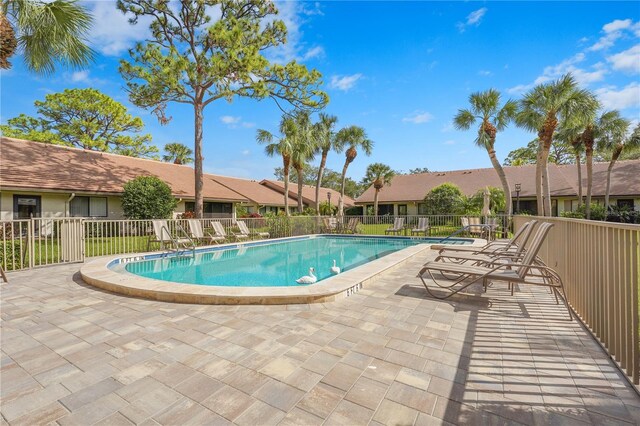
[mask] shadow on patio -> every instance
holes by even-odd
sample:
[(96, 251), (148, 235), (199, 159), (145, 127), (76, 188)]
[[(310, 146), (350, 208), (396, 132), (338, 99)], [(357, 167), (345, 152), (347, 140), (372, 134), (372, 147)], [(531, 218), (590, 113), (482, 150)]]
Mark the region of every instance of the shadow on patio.
[[(440, 395), (434, 409), (433, 416), (455, 424), (517, 423), (530, 424), (604, 424), (637, 424), (639, 411), (637, 394), (628, 386), (624, 386), (624, 377), (611, 363), (604, 352), (577, 320), (569, 321), (563, 304), (557, 305), (553, 296), (545, 288), (517, 287), (513, 297), (505, 284), (495, 283), (484, 294), (480, 285), (470, 287), (467, 291), (472, 295), (458, 294), (443, 302), (430, 298), (423, 287), (415, 284), (405, 285), (396, 292), (397, 296), (433, 301), (457, 314), (442, 349), (451, 356), (442, 356), (442, 352), (435, 352), (433, 361), (443, 364), (439, 369), (436, 365), (427, 372), (433, 376), (429, 391)], [(430, 321), (437, 321), (438, 309)]]

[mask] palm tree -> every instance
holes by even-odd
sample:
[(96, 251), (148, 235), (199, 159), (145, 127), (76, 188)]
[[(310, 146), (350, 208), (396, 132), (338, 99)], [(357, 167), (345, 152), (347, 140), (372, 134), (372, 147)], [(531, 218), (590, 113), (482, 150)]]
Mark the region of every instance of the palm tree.
[(559, 123), (567, 121), (586, 122), (593, 116), (598, 108), (598, 101), (592, 93), (586, 90), (579, 89), (575, 80), (571, 74), (566, 74), (555, 81), (537, 86), (529, 91), (520, 102), (520, 109), (516, 116), (516, 121), (519, 126), (531, 131), (537, 132), (540, 143), (538, 153), (536, 169), (536, 190), (538, 214), (551, 216), (551, 206), (548, 169), (548, 159), (555, 131)]
[(379, 193), (384, 186), (390, 184), (396, 173), (388, 166), (382, 163), (373, 163), (368, 166), (366, 170), (365, 176), (363, 179), (363, 183), (368, 186), (372, 184), (375, 190), (374, 199), (374, 214), (378, 216), (378, 203)]
[(506, 206), (506, 213), (510, 216), (512, 212), (511, 189), (508, 180), (500, 162), (497, 158), (495, 148), (496, 135), (498, 131), (504, 130), (515, 115), (517, 110), (517, 103), (512, 100), (508, 100), (504, 105), (500, 106), (500, 93), (494, 89), (490, 89), (484, 92), (472, 93), (469, 97), (469, 102), (472, 109), (460, 109), (454, 119), (454, 125), (457, 129), (468, 130), (476, 121), (481, 122), (478, 131), (478, 135), (475, 141), (477, 145), (486, 149), (493, 166), (501, 182), (505, 196)]
[(558, 131), (554, 137), (554, 141), (558, 141), (562, 143), (565, 143), (571, 147), (575, 158), (575, 162), (577, 169), (578, 193), (578, 206), (582, 205), (583, 201), (583, 195), (582, 174), (581, 163), (583, 151), (583, 148), (580, 129), (563, 127), (558, 130)]
[(339, 202), (339, 209), (338, 214), (342, 216), (344, 207), (343, 202), (344, 200), (346, 175), (348, 167), (355, 159), (358, 153), (356, 148), (361, 148), (366, 155), (370, 155), (374, 144), (367, 136), (366, 132), (362, 127), (356, 126), (350, 126), (340, 130), (336, 136), (336, 148), (339, 152), (346, 146), (350, 147), (345, 151), (345, 161), (342, 172), (341, 179), (341, 196)]
[(301, 213), (304, 211), (303, 199), (302, 195), (304, 183), (303, 171), (307, 162), (313, 160), (317, 148), (315, 132), (310, 120), (310, 113), (305, 111), (299, 111), (293, 117), (294, 126), (292, 137), (292, 146), (293, 148), (291, 160), (291, 164), (297, 173), (297, 183), (298, 189), (297, 193), (298, 207), (298, 212)]
[(336, 135), (334, 129), (337, 122), (337, 117), (329, 115), (324, 113), (320, 113), (319, 116), (320, 121), (315, 125), (316, 139), (321, 156), (316, 183), (315, 196), (316, 210), (319, 215), (320, 209), (320, 189), (326, 165), (326, 162), (328, 154), (331, 149), (336, 149), (335, 139)]
[(293, 118), (289, 116), (283, 116), (280, 122), (279, 129), (281, 135), (277, 140), (273, 134), (266, 130), (258, 129), (256, 138), (259, 143), (266, 144), (265, 151), (268, 156), (272, 157), (279, 154), (282, 158), (283, 164), (284, 196), (285, 215), (289, 216), (289, 174), (293, 152), (293, 143), (296, 126)]
[(597, 140), (597, 145), (599, 150), (606, 151), (611, 153), (611, 158), (608, 166), (607, 173), (605, 196), (605, 208), (609, 208), (610, 185), (611, 173), (616, 162), (624, 150), (635, 149), (640, 147), (640, 124), (636, 126), (632, 134), (625, 138), (631, 122), (619, 116), (619, 111), (612, 111), (602, 115), (611, 114), (606, 120), (610, 125), (601, 132)]
[(0, 30), (3, 40), (3, 46), (0, 50), (0, 68), (7, 69), (11, 66), (9, 59), (15, 52), (16, 46), (22, 51), (27, 68), (37, 74), (46, 76), (55, 72), (55, 62), (61, 62), (74, 68), (82, 68), (88, 65), (94, 58), (94, 51), (88, 46), (86, 41), (93, 19), (85, 7), (73, 0), (56, 0), (49, 2), (34, 0), (5, 0), (0, 13)]
[(175, 142), (177, 143), (169, 143), (164, 146), (164, 150), (166, 153), (163, 157), (163, 161), (168, 162), (172, 162), (175, 164), (189, 164), (193, 162), (193, 152), (190, 148), (183, 144)]
[(594, 150), (596, 142), (603, 138), (623, 138), (629, 126), (629, 122), (620, 116), (619, 111), (607, 111), (587, 122), (581, 135), (581, 139), (585, 150), (587, 174), (587, 190), (585, 206), (585, 217), (590, 220), (593, 177), (593, 160)]

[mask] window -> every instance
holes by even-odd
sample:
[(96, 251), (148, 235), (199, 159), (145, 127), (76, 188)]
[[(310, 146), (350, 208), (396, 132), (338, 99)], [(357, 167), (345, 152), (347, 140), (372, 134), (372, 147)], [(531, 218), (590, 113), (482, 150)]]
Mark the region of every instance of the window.
[(41, 196), (18, 195), (14, 195), (14, 204), (13, 202), (14, 210), (14, 219), (28, 219), (34, 217), (40, 217), (41, 211)]
[(632, 199), (618, 199), (616, 202), (618, 208), (628, 208), (631, 210), (635, 209), (634, 208), (634, 200)]
[(417, 207), (418, 209), (418, 214), (421, 215), (426, 215), (427, 213), (427, 204), (425, 203), (418, 203)]
[(89, 197), (77, 196), (71, 200), (69, 207), (70, 216), (75, 217), (108, 217), (107, 204), (107, 197)]
[(405, 216), (407, 215), (407, 205), (405, 204), (401, 204), (403, 205), (398, 205), (398, 215)]

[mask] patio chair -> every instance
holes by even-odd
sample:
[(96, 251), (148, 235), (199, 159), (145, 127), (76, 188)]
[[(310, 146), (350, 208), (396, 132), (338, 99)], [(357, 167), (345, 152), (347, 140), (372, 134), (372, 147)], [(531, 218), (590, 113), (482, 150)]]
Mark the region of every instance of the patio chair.
[(212, 224), (216, 235), (223, 237), (227, 240), (233, 239), (236, 241), (247, 239), (250, 236), (247, 234), (243, 234), (231, 233), (231, 235), (227, 234), (227, 233), (221, 223), (217, 221), (213, 221)]
[(149, 236), (147, 250), (149, 251), (152, 243), (160, 243), (160, 249), (163, 250), (166, 244), (172, 245), (174, 249), (185, 248), (192, 246), (193, 242), (190, 238), (184, 237), (175, 237), (171, 235), (169, 226), (167, 220), (152, 220), (152, 223), (154, 234)]
[(430, 233), (431, 227), (430, 227), (428, 218), (419, 218), (417, 227), (412, 229), (411, 230), (411, 235), (418, 235), (422, 233), (426, 236), (431, 234)]
[(213, 235), (210, 233), (203, 230), (202, 224), (200, 220), (196, 219), (188, 219), (188, 224), (190, 231), (192, 239), (196, 241), (201, 242), (207, 243), (210, 245), (216, 243), (218, 244), (225, 241), (224, 237), (217, 235)]
[[(562, 297), (570, 318), (573, 319), (572, 313), (568, 305), (563, 283), (561, 277), (551, 268), (536, 260), (537, 255), (549, 231), (555, 225), (548, 223), (542, 223), (538, 227), (529, 247), (521, 261), (507, 261), (481, 266), (455, 263), (435, 262), (427, 262), (420, 271), (419, 276), (427, 292), (433, 297), (439, 299), (446, 299), (474, 284), (482, 282), (485, 291), (489, 282), (499, 281), (509, 283), (513, 295), (513, 284), (546, 286), (550, 288), (559, 304), (558, 295)], [(445, 296), (440, 296), (434, 293), (427, 284), (424, 278), (427, 273), (432, 282), (442, 289), (449, 292)], [(440, 282), (434, 276), (434, 272), (444, 276), (447, 282)], [(446, 274), (455, 274), (455, 279), (448, 279)]]
[(404, 229), (405, 218), (395, 218), (393, 226), (386, 229), (385, 231), (385, 235), (391, 234), (395, 234), (398, 235), (405, 230)]
[(481, 247), (468, 246), (460, 245), (462, 246), (433, 245), (432, 248), (439, 249), (439, 254), (463, 253), (484, 254), (494, 254), (500, 252), (507, 252), (517, 250), (519, 246), (524, 246), (528, 240), (538, 220), (532, 220), (528, 222), (525, 222), (521, 228), (515, 233), (511, 239), (507, 239), (495, 240)]
[(246, 223), (242, 221), (237, 221), (236, 224), (237, 225), (239, 229), (241, 234), (246, 235), (252, 236), (256, 236), (260, 238), (269, 238), (270, 234), (267, 232), (250, 231)]
[(332, 217), (326, 217), (324, 218), (323, 219), (324, 229), (326, 233), (333, 233), (337, 232), (337, 222), (336, 218)]
[(360, 223), (360, 219), (356, 218), (350, 218), (345, 229), (344, 230), (345, 233), (351, 234), (355, 234), (357, 233), (357, 229)]

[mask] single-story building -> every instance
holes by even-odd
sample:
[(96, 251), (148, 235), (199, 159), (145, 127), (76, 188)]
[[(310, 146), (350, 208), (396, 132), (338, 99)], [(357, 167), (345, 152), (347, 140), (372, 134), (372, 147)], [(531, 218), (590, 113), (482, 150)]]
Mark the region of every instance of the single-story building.
[[(137, 176), (152, 175), (162, 179), (171, 187), (173, 195), (178, 199), (177, 214), (194, 209), (194, 169), (189, 166), (37, 142), (0, 137), (0, 220), (40, 217), (86, 217), (110, 219), (123, 219), (121, 200), (124, 184)], [(240, 205), (248, 207), (249, 211), (263, 213), (279, 211), (284, 208), (283, 191), (279, 191), (261, 181), (204, 174), (204, 212), (206, 217), (229, 217), (235, 214), (236, 207)], [(290, 194), (290, 206), (293, 211), (297, 203), (297, 193)], [(304, 206), (314, 206), (305, 196)], [(323, 194), (329, 190), (322, 188)]]
[[(473, 195), (487, 186), (503, 188), (494, 168), (475, 169), (402, 175), (397, 175), (392, 179), (391, 184), (382, 188), (378, 197), (378, 214), (405, 215), (425, 214), (426, 206), (424, 199), (428, 192), (437, 186), (447, 182), (457, 185), (466, 196)], [(611, 175), (610, 203), (621, 206), (625, 205), (640, 211), (640, 160), (617, 161)], [(562, 211), (574, 211), (578, 205), (578, 175), (576, 165), (563, 165), (549, 164), (549, 180), (553, 214), (558, 216)], [(504, 169), (512, 189), (513, 210), (533, 214), (537, 212), (535, 181), (536, 165), (505, 166)], [(592, 198), (595, 203), (604, 203), (607, 167), (609, 163), (600, 162), (593, 165), (593, 185)], [(365, 212), (372, 209), (374, 200), (375, 190), (372, 186), (356, 199), (356, 204), (364, 207)], [(582, 178), (583, 196), (586, 196), (586, 166), (582, 164)], [(516, 185), (520, 186), (520, 191), (516, 192)]]

